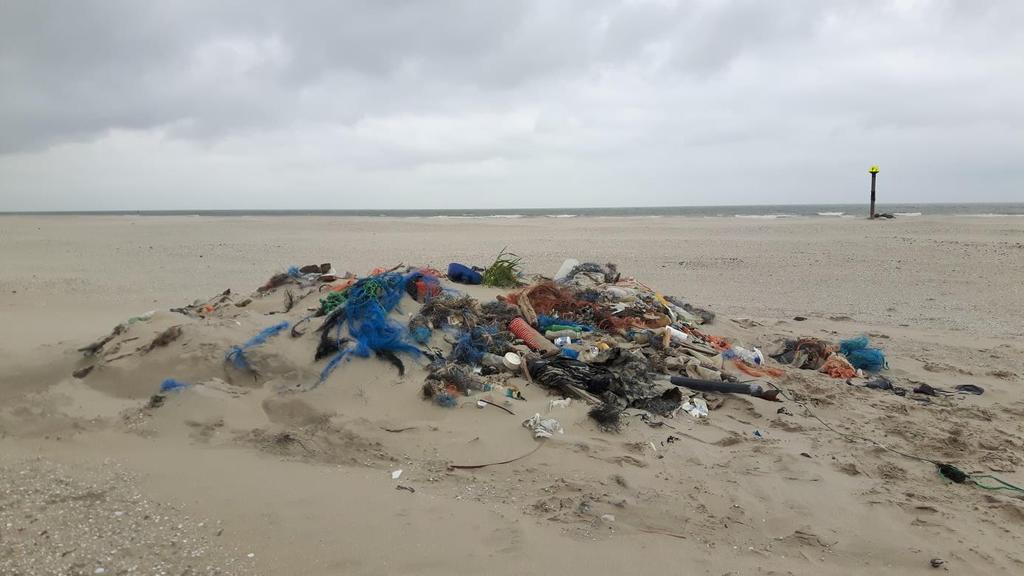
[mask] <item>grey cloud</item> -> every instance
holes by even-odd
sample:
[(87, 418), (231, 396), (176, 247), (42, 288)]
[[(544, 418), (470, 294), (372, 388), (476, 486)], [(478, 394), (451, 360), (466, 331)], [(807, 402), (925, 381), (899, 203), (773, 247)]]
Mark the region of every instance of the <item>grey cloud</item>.
[[(538, 190), (525, 201), (541, 204), (562, 181), (570, 182), (569, 203), (609, 203), (593, 199), (631, 181), (643, 181), (646, 203), (708, 202), (717, 199), (790, 201), (794, 191), (761, 187), (789, 163), (841, 169), (837, 162), (899, 161), (908, 167), (907, 182), (923, 178), (930, 158), (960, 158), (960, 175), (951, 174), (941, 193), (949, 195), (985, 166), (995, 198), (1010, 198), (1024, 181), (1020, 165), (1024, 112), (1017, 102), (1024, 86), (1024, 41), (1015, 28), (1024, 16), (1024, 2), (949, 0), (858, 0), (771, 2), (752, 0), (539, 0), (530, 2), (406, 1), (63, 2), (43, 0), (0, 4), (0, 207), (26, 207), (45, 189), (59, 200), (109, 190), (145, 190), (216, 183), (239, 202), (259, 171), (260, 186), (286, 188), (297, 182), (317, 191), (345, 185), (445, 190), (455, 198), (471, 198), (473, 188), (490, 186), (495, 178)], [(672, 185), (684, 174), (707, 178), (709, 192), (675, 199)], [(141, 171), (116, 168), (142, 160), (167, 171), (163, 182), (153, 182)], [(810, 172), (802, 195), (828, 184), (824, 169)], [(45, 172), (72, 166), (90, 175), (89, 183)], [(737, 162), (749, 167), (749, 176), (734, 173)]]
[(358, 79), (362, 98), (339, 118), (347, 122), (374, 110), (381, 96), (394, 108), (422, 109), (416, 89), (426, 89), (425, 97), (444, 97), (429, 93), (432, 85), (454, 90), (470, 88), (484, 92), (507, 91), (556, 77), (573, 79), (607, 66), (628, 63), (654, 41), (679, 41), (686, 66), (699, 70), (723, 65), (750, 41), (749, 34), (722, 34), (731, 27), (771, 23), (778, 12), (749, 2), (713, 9), (648, 3), (578, 2), (490, 3), (467, 0), (443, 2), (244, 2), (212, 5), (208, 3), (70, 2), (7, 3), (0, 29), (4, 89), (0, 94), (0, 117), (7, 129), (0, 139), (0, 149), (8, 151), (41, 146), (65, 139), (86, 138), (111, 128), (139, 129), (181, 123), (191, 135), (217, 135), (225, 130), (278, 123), (293, 117), (304, 93), (337, 76)]

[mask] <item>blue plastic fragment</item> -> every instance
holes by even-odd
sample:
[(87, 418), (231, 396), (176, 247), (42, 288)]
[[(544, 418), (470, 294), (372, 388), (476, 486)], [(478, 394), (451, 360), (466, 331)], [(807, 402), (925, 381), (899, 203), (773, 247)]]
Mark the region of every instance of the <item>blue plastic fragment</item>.
[(189, 387), (193, 384), (169, 378), (164, 380), (161, 384), (160, 389), (160, 393), (164, 393), (177, 392)]

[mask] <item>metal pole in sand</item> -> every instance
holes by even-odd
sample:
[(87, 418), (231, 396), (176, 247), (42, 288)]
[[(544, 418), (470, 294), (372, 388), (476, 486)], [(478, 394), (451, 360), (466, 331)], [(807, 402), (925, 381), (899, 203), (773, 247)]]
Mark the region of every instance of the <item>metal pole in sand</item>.
[(871, 177), (870, 204), (870, 218), (874, 220), (875, 216), (876, 190), (876, 177), (879, 172), (878, 166), (874, 165), (869, 170)]

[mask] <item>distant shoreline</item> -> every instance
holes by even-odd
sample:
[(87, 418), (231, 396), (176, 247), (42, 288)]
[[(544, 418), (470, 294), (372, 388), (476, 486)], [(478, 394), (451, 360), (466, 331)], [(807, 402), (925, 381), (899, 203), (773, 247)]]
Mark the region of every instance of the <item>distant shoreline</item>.
[[(767, 205), (586, 208), (552, 208), (486, 209), (336, 210), (332, 209), (268, 210), (128, 210), (0, 212), (0, 216), (204, 216), (208, 217), (271, 216), (391, 217), (406, 218), (468, 219), (479, 218), (509, 219), (526, 218), (629, 217), (690, 216), (703, 217), (772, 219), (810, 217), (819, 218), (846, 218), (867, 217), (867, 204), (807, 204), (803, 205)], [(1009, 216), (1024, 216), (1024, 203), (993, 203), (959, 204), (936, 203), (932, 204), (879, 204), (877, 210), (905, 217), (947, 215), (990, 217)]]

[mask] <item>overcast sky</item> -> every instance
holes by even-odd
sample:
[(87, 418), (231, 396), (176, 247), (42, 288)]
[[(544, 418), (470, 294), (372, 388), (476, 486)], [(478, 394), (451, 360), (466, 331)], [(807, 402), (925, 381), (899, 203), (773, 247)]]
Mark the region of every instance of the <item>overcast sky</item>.
[(0, 210), (519, 207), (859, 202), (866, 198), (869, 165), (879, 164), (882, 201), (1024, 201), (1024, 1), (949, 0), (435, 1), (77, 1), (3, 0), (0, 4)]

